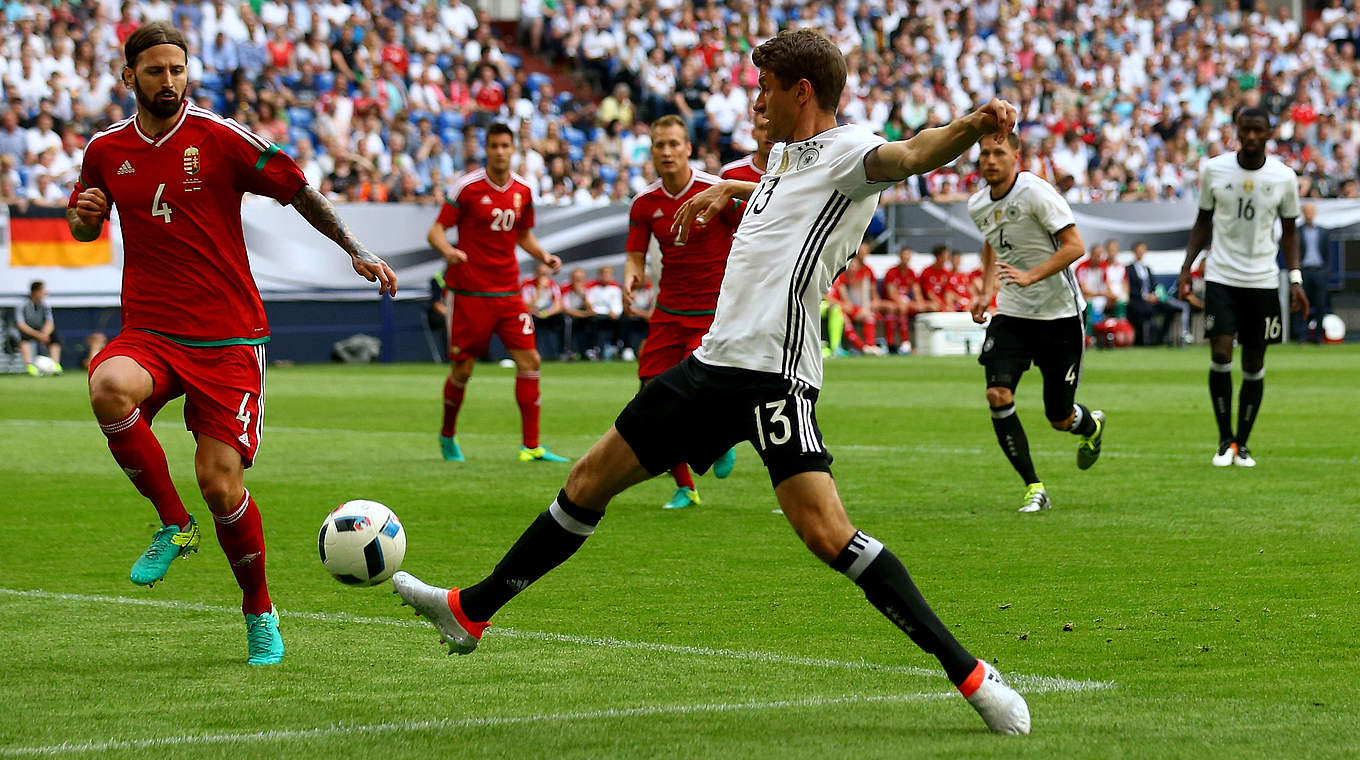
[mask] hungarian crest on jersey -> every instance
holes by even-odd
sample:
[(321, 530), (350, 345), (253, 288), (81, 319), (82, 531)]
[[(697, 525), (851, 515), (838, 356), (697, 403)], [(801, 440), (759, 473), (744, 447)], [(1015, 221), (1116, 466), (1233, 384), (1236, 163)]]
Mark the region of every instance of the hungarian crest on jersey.
[(183, 157), (183, 167), (186, 174), (193, 175), (199, 171), (200, 167), (200, 150), (195, 146), (190, 146), (184, 150)]

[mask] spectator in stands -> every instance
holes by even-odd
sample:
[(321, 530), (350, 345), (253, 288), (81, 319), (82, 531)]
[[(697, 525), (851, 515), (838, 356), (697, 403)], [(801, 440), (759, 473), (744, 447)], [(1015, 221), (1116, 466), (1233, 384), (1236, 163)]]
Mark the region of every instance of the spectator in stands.
[(544, 358), (555, 359), (560, 357), (564, 348), (566, 321), (562, 290), (552, 277), (552, 269), (543, 263), (537, 267), (535, 275), (521, 284), (521, 296), (533, 316), (538, 351)]
[(1156, 284), (1150, 269), (1144, 260), (1148, 248), (1146, 242), (1138, 241), (1133, 247), (1134, 260), (1126, 267), (1127, 287), (1129, 298), (1127, 310), (1129, 319), (1134, 329), (1135, 345), (1157, 345), (1169, 341), (1179, 334), (1183, 341), (1190, 342), (1189, 330), (1190, 308), (1186, 302), (1168, 297), (1165, 288)]
[(19, 113), (12, 109), (9, 109), (0, 114), (0, 155), (12, 156), (16, 164), (25, 161), (28, 150), (28, 141), (26, 132), (19, 127), (20, 120)]
[(15, 322), (19, 335), (20, 352), (28, 374), (37, 376), (40, 372), (34, 361), (40, 347), (56, 365), (56, 374), (61, 374), (61, 339), (55, 328), (52, 309), (47, 300), (47, 291), (43, 281), (35, 281), (31, 283), (29, 299), (16, 307)]

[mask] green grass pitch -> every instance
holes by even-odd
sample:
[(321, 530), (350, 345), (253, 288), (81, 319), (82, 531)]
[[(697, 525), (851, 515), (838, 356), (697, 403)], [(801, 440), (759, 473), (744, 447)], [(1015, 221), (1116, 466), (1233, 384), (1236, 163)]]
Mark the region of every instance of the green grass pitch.
[[(329, 579), (317, 560), (316, 531), (329, 508), (353, 497), (381, 500), (400, 514), (409, 534), (405, 568), (437, 583), (478, 581), (561, 486), (567, 466), (520, 462), (511, 370), (479, 366), (459, 426), (466, 464), (441, 462), (436, 441), (442, 368), (432, 365), (282, 368), (270, 370), (265, 441), (247, 482), (264, 513), (272, 594), (281, 611), (287, 656), (279, 667), (247, 668), (238, 593), (197, 496), (178, 403), (163, 411), (156, 425), (181, 492), (206, 529), (202, 549), (151, 590), (130, 585), (126, 571), (152, 535), (154, 514), (117, 469), (89, 413), (82, 376), (0, 378), (0, 484), (3, 488), (0, 597), (0, 757), (71, 757), (866, 758), (1354, 757), (1360, 754), (1360, 519), (1359, 346), (1271, 349), (1263, 409), (1252, 440), (1257, 469), (1210, 467), (1216, 437), (1206, 395), (1207, 348), (1089, 353), (1079, 399), (1110, 416), (1102, 461), (1086, 473), (1075, 469), (1075, 438), (1047, 429), (1037, 373), (1025, 375), (1017, 405), (1055, 509), (1038, 515), (1016, 514), (1024, 489), (996, 445), (984, 403), (981, 370), (970, 357), (830, 361), (818, 413), (852, 520), (901, 556), (935, 610), (975, 654), (995, 661), (1030, 700), (1034, 728), (1031, 737), (992, 736), (925, 655), (867, 604), (854, 585), (814, 560), (778, 513), (757, 456), (743, 443), (732, 478), (699, 480), (703, 507), (663, 513), (671, 485), (661, 478), (621, 495), (582, 552), (503, 609), (475, 655), (451, 658), (385, 587), (355, 590)], [(637, 386), (632, 364), (545, 366), (542, 438), (553, 450), (576, 458), (604, 431)]]

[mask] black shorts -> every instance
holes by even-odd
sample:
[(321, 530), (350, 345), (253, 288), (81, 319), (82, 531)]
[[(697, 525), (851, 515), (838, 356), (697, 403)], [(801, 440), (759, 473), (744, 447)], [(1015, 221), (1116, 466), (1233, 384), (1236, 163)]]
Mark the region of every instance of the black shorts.
[(774, 486), (791, 476), (808, 471), (830, 472), (832, 457), (826, 450), (814, 415), (818, 390), (776, 374), (707, 365), (691, 356), (661, 374), (643, 388), (618, 416), (614, 425), (648, 472), (656, 476), (683, 462), (702, 475), (723, 454), (739, 441), (750, 441), (762, 458)]
[(1234, 335), (1243, 346), (1258, 347), (1279, 343), (1283, 340), (1284, 326), (1282, 322), (1278, 288), (1247, 288), (1230, 286), (1214, 282), (1205, 282), (1205, 336)]
[[(61, 335), (55, 329), (49, 337), (49, 345), (62, 345)], [(39, 343), (37, 339), (20, 332), (16, 328), (15, 332), (19, 337), (21, 341), (31, 341), (36, 344)]]
[(1033, 363), (1042, 372), (1045, 413), (1049, 421), (1066, 420), (1072, 413), (1085, 345), (1085, 334), (1082, 318), (1077, 316), (1048, 320), (1025, 319), (1006, 315), (995, 315), (988, 326), (979, 362), (985, 368), (987, 387), (1004, 387), (1014, 392), (1022, 375)]

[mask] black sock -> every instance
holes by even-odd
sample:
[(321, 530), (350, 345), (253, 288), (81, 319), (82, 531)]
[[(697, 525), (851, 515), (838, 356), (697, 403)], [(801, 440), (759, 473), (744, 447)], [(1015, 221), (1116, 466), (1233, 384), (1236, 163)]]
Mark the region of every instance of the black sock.
[(1245, 446), (1252, 429), (1262, 401), (1265, 371), (1262, 369), (1255, 373), (1243, 372), (1243, 377), (1240, 389), (1236, 440), (1240, 447)]
[(1211, 363), (1209, 378), (1209, 388), (1215, 417), (1219, 430), (1220, 441), (1233, 441), (1231, 414), (1232, 401), (1231, 364)]
[(1027, 438), (1016, 412), (1014, 402), (1004, 406), (991, 408), (992, 421), (1000, 446), (1012, 465), (1027, 485), (1039, 482), (1030, 455)]
[(488, 577), (482, 581), (461, 591), (460, 596), (461, 605), (469, 620), (480, 622), (488, 620), (513, 597), (574, 554), (594, 531), (604, 513), (579, 507), (569, 500), (564, 491), (560, 491), (558, 497), (548, 509), (541, 513), (510, 549)]
[(1068, 428), (1068, 432), (1077, 435), (1084, 436), (1088, 436), (1094, 433), (1096, 429), (1096, 423), (1089, 409), (1080, 403), (1074, 404), (1074, 420), (1072, 425)]
[(900, 561), (876, 539), (857, 531), (847, 546), (831, 564), (831, 568), (846, 575), (863, 590), (869, 602), (912, 639), (919, 647), (939, 660), (951, 682), (957, 686), (967, 678), (977, 666), (977, 661), (952, 635), (923, 598)]

